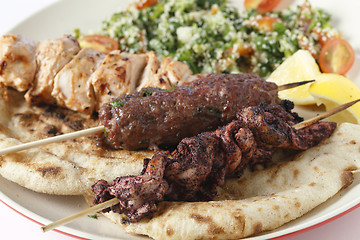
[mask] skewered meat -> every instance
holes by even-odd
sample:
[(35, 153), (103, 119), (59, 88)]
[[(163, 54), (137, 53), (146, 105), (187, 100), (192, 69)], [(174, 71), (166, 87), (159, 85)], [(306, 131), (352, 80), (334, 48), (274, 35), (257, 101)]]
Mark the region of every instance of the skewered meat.
[(38, 68), (31, 88), (27, 92), (25, 96), (26, 101), (30, 103), (36, 103), (43, 102), (49, 104), (53, 104), (56, 102), (54, 97), (51, 94), (53, 87), (54, 83), (54, 79), (57, 73), (68, 63), (69, 63), (80, 50), (80, 46), (75, 38), (69, 35), (67, 35), (60, 38), (51, 40), (47, 40), (40, 42), (37, 48), (36, 55), (36, 59)]
[(56, 99), (58, 106), (64, 106), (72, 110), (90, 114), (93, 112), (95, 105), (95, 98), (93, 88), (89, 80), (91, 75), (98, 67), (105, 55), (98, 52), (90, 48), (82, 48), (74, 58), (59, 71), (54, 80), (54, 87), (51, 95)]
[[(98, 203), (100, 203), (113, 198), (112, 194), (116, 195), (117, 198), (122, 199), (121, 205), (121, 206), (115, 210), (120, 213), (124, 211), (129, 212), (129, 216), (134, 222), (145, 216), (149, 216), (157, 210), (156, 202), (162, 201), (165, 194), (168, 190), (168, 185), (164, 177), (164, 172), (168, 154), (165, 152), (157, 152), (148, 162), (146, 167), (141, 175), (124, 177), (115, 179), (116, 184), (109, 186), (107, 182), (101, 179), (93, 188), (96, 193), (96, 199)], [(126, 202), (126, 204), (122, 204)]]
[(30, 40), (19, 35), (10, 34), (0, 37), (0, 81), (3, 85), (12, 87), (21, 92), (27, 90), (31, 85), (35, 75), (36, 71), (36, 59), (35, 55), (36, 47), (36, 43)]
[(167, 57), (162, 59), (158, 75), (162, 76), (162, 78), (168, 79), (169, 84), (170, 86), (181, 85), (190, 77), (192, 73), (190, 70), (189, 66), (185, 63), (177, 61), (172, 60), (170, 57)]
[[(184, 63), (165, 58), (160, 64), (154, 52), (143, 54), (132, 54), (115, 51), (106, 56), (96, 50), (82, 49), (81, 52), (77, 40), (69, 36), (65, 36), (59, 39), (43, 41), (38, 44), (18, 35), (6, 35), (0, 38), (0, 86), (12, 87), (20, 91), (30, 90), (25, 95), (26, 101), (33, 103), (44, 102), (50, 104), (56, 104), (91, 115), (93, 109), (98, 110), (103, 103), (107, 102), (113, 97), (119, 96), (123, 93), (132, 93), (145, 86), (168, 88), (182, 84), (190, 79), (192, 73), (189, 67)], [(99, 64), (104, 57), (103, 63)]]
[[(117, 196), (121, 203), (111, 207), (113, 211), (125, 214), (130, 222), (136, 222), (145, 217), (149, 217), (156, 209), (156, 204), (161, 200), (178, 201), (198, 201), (211, 200), (216, 194), (216, 187), (224, 184), (225, 177), (234, 176), (240, 176), (245, 167), (266, 161), (270, 161), (271, 156), (276, 149), (288, 149), (303, 150), (315, 146), (323, 139), (329, 137), (336, 128), (336, 123), (330, 122), (316, 123), (303, 129), (295, 130), (290, 126), (302, 120), (297, 115), (289, 112), (289, 104), (285, 103), (280, 106), (267, 106), (263, 104), (259, 106), (246, 107), (237, 114), (237, 119), (213, 132), (205, 132), (193, 137), (183, 139), (168, 158), (168, 152), (162, 151), (155, 154), (152, 159), (145, 159), (143, 172), (138, 176), (117, 177), (110, 186), (106, 181), (101, 180), (92, 186), (95, 196), (94, 201), (95, 205)], [(261, 132), (265, 128), (265, 133)]]
[(146, 54), (128, 54), (123, 52), (117, 51), (113, 51), (105, 57), (103, 61), (97, 69), (92, 75), (90, 80), (94, 88), (97, 108), (98, 109), (105, 103), (110, 101), (114, 97), (122, 95), (122, 94), (134, 92), (141, 74), (142, 73), (147, 61), (147, 57)]
[(148, 87), (156, 87), (164, 89), (170, 88), (170, 87), (167, 82), (163, 81), (162, 78), (157, 75), (157, 73), (160, 68), (160, 63), (155, 53), (156, 52), (151, 51), (147, 53), (147, 57), (148, 59), (146, 67), (145, 67), (136, 90), (139, 91), (143, 88)]
[(123, 96), (115, 99), (111, 102), (103, 105), (99, 112), (100, 123), (105, 126), (108, 137), (102, 139), (104, 144), (116, 149), (123, 148), (132, 150), (136, 149), (145, 148), (155, 149), (160, 145), (166, 144), (170, 146), (175, 146), (179, 141), (185, 137), (192, 136), (204, 131), (212, 130), (219, 126), (227, 123), (234, 119), (238, 110), (245, 106), (254, 106), (263, 102), (271, 104), (275, 104), (279, 102), (277, 95), (277, 85), (266, 81), (255, 75), (249, 74), (222, 74), (218, 75), (210, 75), (206, 77), (178, 87), (170, 91), (156, 88), (145, 88), (135, 94)]

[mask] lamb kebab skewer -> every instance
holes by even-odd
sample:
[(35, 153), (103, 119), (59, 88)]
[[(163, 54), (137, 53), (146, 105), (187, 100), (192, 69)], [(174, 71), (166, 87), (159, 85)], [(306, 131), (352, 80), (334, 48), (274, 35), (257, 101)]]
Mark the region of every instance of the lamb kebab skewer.
[[(280, 101), (277, 97), (277, 86), (254, 75), (244, 74), (222, 74), (218, 75), (210, 75), (202, 79), (196, 80), (189, 84), (177, 87), (170, 91), (154, 88), (145, 88), (135, 94), (122, 96), (103, 106), (99, 114), (101, 123), (105, 125), (101, 126), (76, 132), (15, 146), (0, 151), (0, 155), (74, 138), (104, 132), (104, 126), (106, 131), (102, 139), (104, 144), (116, 149), (121, 147), (126, 149), (157, 148), (157, 146), (166, 144), (174, 147), (182, 138), (192, 136), (204, 131), (212, 130), (233, 120), (236, 116), (237, 109), (247, 106), (256, 105), (262, 102), (270, 104), (275, 104)], [(279, 87), (283, 90), (288, 87), (284, 85)], [(308, 83), (310, 81), (304, 81), (297, 85)], [(294, 87), (292, 83), (289, 87)]]
[(324, 139), (329, 137), (336, 127), (336, 123), (330, 122), (323, 122), (319, 123), (313, 122), (330, 116), (347, 108), (360, 101), (360, 99), (345, 104), (311, 119), (313, 125), (302, 125), (301, 118), (290, 112), (292, 105), (287, 103), (280, 106), (257, 106), (244, 108), (237, 115), (237, 119), (216, 131), (202, 133), (194, 137), (184, 139), (172, 153), (170, 157), (168, 152), (162, 151), (157, 152), (151, 159), (145, 159), (143, 169), (139, 176), (117, 177), (111, 185), (104, 180), (100, 180), (93, 185), (94, 196), (94, 206), (72, 215), (42, 227), (45, 232), (66, 224), (80, 217), (95, 213), (101, 209), (105, 212), (112, 210), (123, 213), (129, 218), (125, 221), (135, 222), (140, 220), (144, 217), (149, 217), (156, 209), (156, 204), (163, 200), (180, 201), (210, 200), (216, 193), (216, 186), (221, 186), (224, 182), (225, 177), (239, 176), (245, 168), (259, 163), (263, 164), (270, 159), (275, 149), (284, 149), (305, 150), (316, 145)]

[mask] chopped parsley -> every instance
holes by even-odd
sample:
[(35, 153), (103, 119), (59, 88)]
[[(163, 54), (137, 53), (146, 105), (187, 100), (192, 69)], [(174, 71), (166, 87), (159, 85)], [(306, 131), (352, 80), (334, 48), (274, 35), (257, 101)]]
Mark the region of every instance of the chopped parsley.
[(94, 219), (98, 219), (98, 215), (96, 214), (92, 214), (94, 215), (89, 215), (87, 216)]
[(173, 90), (178, 86), (174, 85), (168, 89), (167, 89), (162, 90), (166, 92), (171, 91)]
[(113, 100), (115, 101), (111, 102), (111, 105), (113, 108), (120, 107), (124, 106), (124, 102), (120, 100)]
[[(302, 6), (291, 9), (287, 9), (277, 12), (262, 14), (257, 13), (256, 10), (240, 11), (236, 8), (227, 4), (225, 0), (158, 0), (158, 3), (150, 7), (139, 10), (132, 3), (126, 11), (117, 12), (104, 22), (100, 33), (118, 40), (120, 48), (130, 53), (138, 53), (152, 50), (156, 52), (159, 57), (171, 56), (175, 60), (187, 62), (194, 73), (215, 73), (226, 72), (230, 73), (243, 72), (253, 72), (265, 77), (286, 59), (299, 49), (307, 49), (315, 56), (319, 54), (321, 39), (338, 33), (330, 24), (330, 15), (320, 9), (312, 8), (306, 0)], [(266, 18), (272, 18), (276, 20), (270, 23), (262, 22)]]
[(104, 130), (104, 135), (106, 139), (108, 136), (106, 129), (105, 127)]
[(141, 93), (143, 97), (151, 96), (152, 95), (154, 91), (151, 89), (147, 88), (143, 88), (142, 90), (141, 88)]

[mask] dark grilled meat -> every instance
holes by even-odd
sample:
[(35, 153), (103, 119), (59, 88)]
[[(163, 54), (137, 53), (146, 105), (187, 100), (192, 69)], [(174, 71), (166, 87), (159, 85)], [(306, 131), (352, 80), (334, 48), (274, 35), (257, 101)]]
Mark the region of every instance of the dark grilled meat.
[(216, 187), (223, 185), (226, 177), (240, 176), (245, 167), (270, 161), (273, 153), (276, 149), (287, 149), (304, 150), (316, 145), (323, 139), (329, 137), (336, 128), (336, 123), (329, 122), (317, 123), (300, 130), (295, 130), (291, 126), (302, 120), (295, 114), (290, 112), (292, 105), (284, 101), (281, 105), (271, 106), (264, 104), (259, 106), (247, 107), (241, 110), (237, 115), (237, 119), (214, 131), (201, 133), (193, 137), (183, 139), (169, 157), (167, 152), (158, 152), (151, 160), (145, 159), (143, 174), (136, 176), (121, 177), (116, 179), (111, 186), (107, 186), (102, 179), (92, 187), (96, 195), (94, 199), (95, 204), (108, 200), (110, 195), (119, 198), (122, 203), (112, 208), (114, 211), (126, 214), (130, 222), (137, 221), (144, 217), (150, 216), (156, 209), (156, 203), (162, 200), (177, 201), (200, 201), (211, 200), (216, 194)]
[(183, 138), (196, 135), (201, 132), (213, 130), (219, 126), (224, 125), (235, 119), (238, 110), (247, 106), (254, 106), (264, 102), (270, 104), (276, 104), (280, 101), (277, 96), (277, 86), (273, 83), (267, 82), (255, 75), (249, 74), (220, 74), (218, 75), (210, 75), (204, 78), (192, 82), (187, 85), (179, 86), (172, 90), (165, 90), (154, 88), (144, 88), (140, 92), (130, 95), (124, 95), (103, 106), (99, 112), (100, 121), (105, 126), (108, 137), (103, 137), (103, 144), (116, 149), (122, 148), (132, 150), (149, 148), (154, 150), (163, 145), (176, 146)]
[[(96, 195), (95, 202), (100, 203), (110, 199), (114, 196), (120, 200), (120, 203), (111, 207), (112, 211), (126, 214), (130, 222), (136, 222), (156, 211), (156, 203), (162, 200), (168, 189), (168, 185), (164, 177), (164, 172), (167, 161), (168, 152), (161, 151), (155, 154), (152, 159), (145, 159), (144, 170), (142, 174), (138, 176), (133, 176), (119, 177), (114, 180), (110, 187), (105, 180), (100, 180), (92, 187)], [(109, 208), (104, 210), (105, 212), (110, 210)]]

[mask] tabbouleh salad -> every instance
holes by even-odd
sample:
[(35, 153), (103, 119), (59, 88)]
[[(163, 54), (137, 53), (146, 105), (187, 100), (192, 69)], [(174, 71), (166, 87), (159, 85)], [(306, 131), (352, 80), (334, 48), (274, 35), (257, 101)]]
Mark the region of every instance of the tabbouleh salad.
[(254, 72), (264, 77), (273, 71), (276, 67), (300, 48), (309, 50), (315, 57), (319, 54), (322, 42), (331, 37), (339, 34), (330, 24), (330, 15), (320, 9), (312, 8), (306, 0), (303, 5), (294, 8), (270, 13), (260, 14), (255, 10), (240, 11), (236, 8), (226, 4), (226, 0), (159, 0), (157, 4), (140, 10), (133, 4), (125, 11), (117, 12), (104, 22), (100, 33), (109, 36), (117, 40), (120, 48), (131, 53), (136, 53), (154, 50), (159, 57), (170, 56), (177, 60), (187, 62), (194, 73), (219, 73)]

